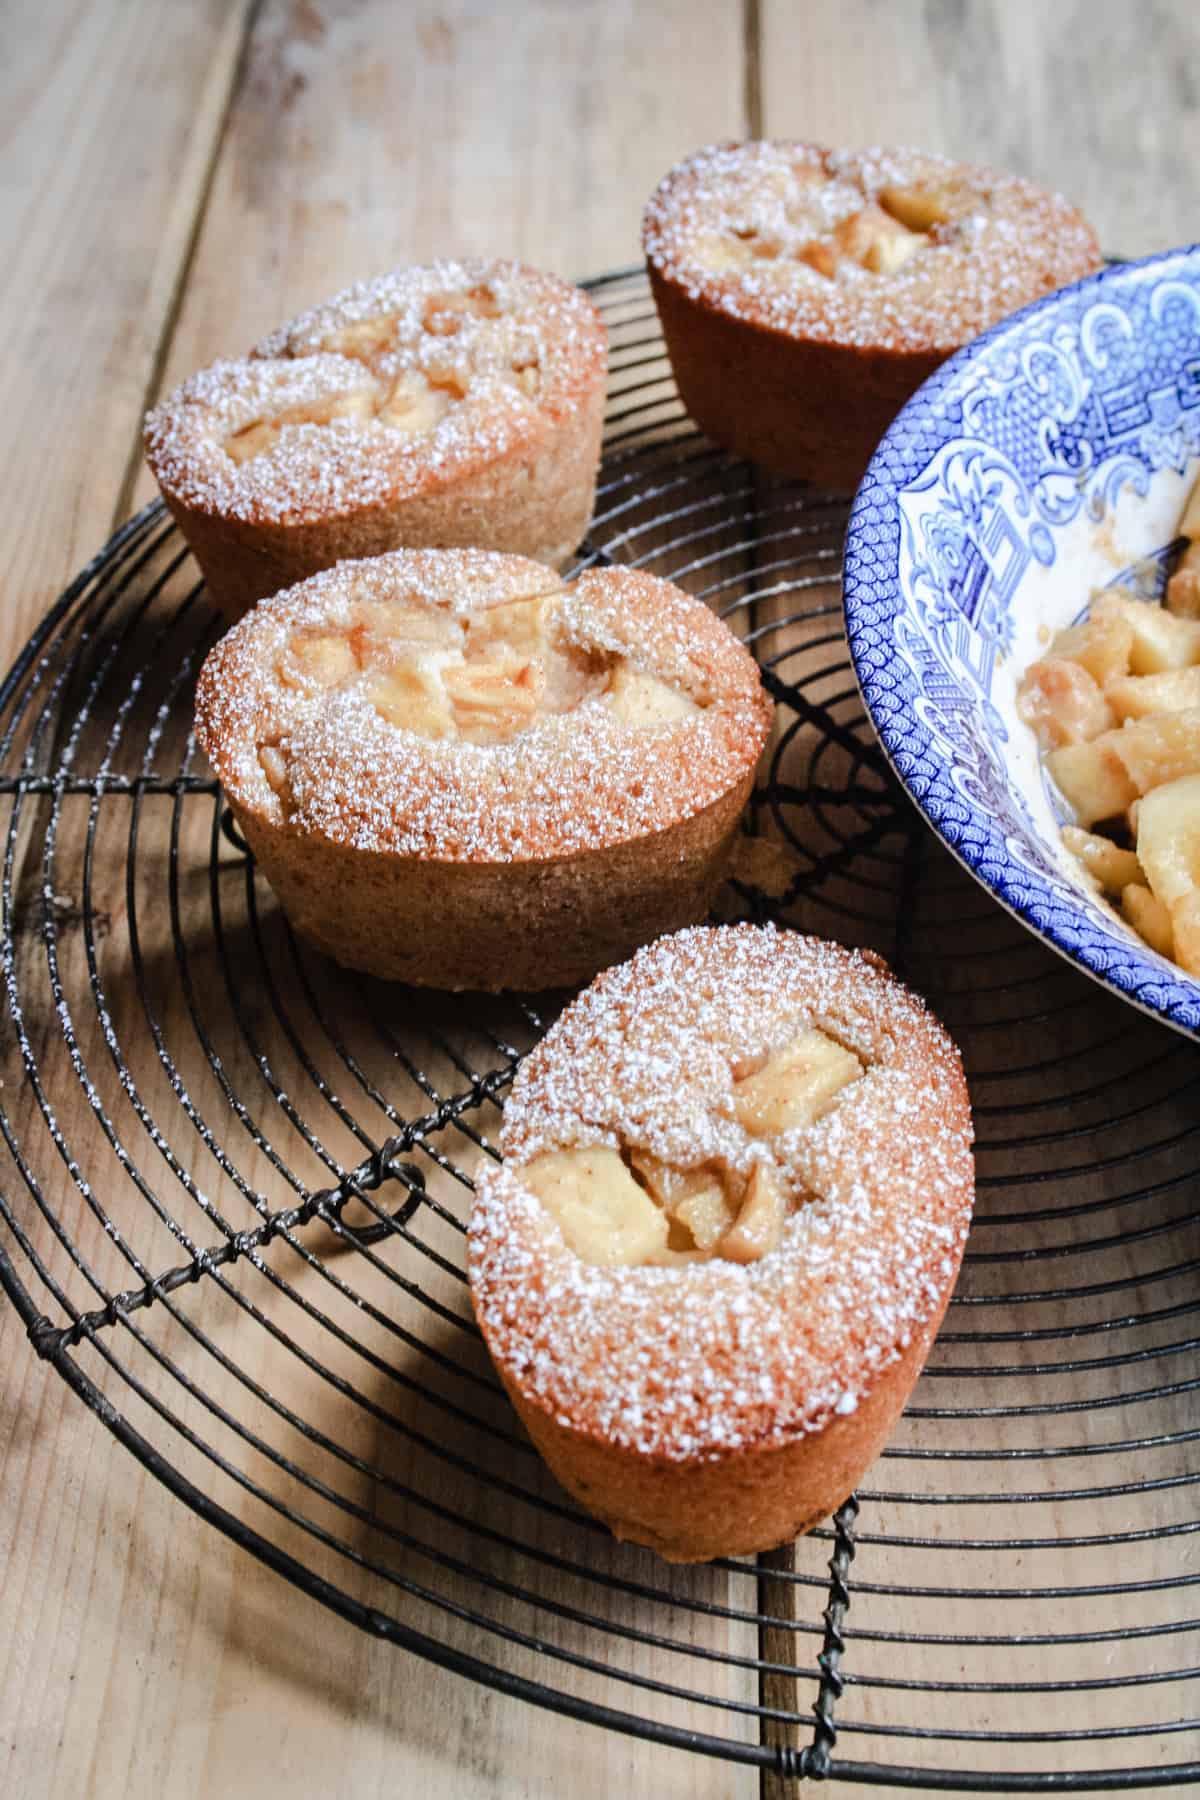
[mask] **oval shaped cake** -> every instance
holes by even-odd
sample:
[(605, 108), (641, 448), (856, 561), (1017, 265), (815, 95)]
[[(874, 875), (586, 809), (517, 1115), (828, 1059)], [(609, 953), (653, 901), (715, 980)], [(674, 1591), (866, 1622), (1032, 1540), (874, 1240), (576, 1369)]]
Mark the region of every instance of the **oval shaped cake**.
[(556, 566), (569, 558), (584, 535), (591, 516), (603, 418), (607, 361), (605, 328), (585, 293), (554, 276), (513, 262), (472, 260), (407, 267), (356, 285), (272, 333), (245, 359), (217, 363), (188, 379), (145, 420), (145, 453), (168, 507), (187, 538), (217, 604), (234, 620), (254, 602), (344, 558), (369, 556), (403, 546), (478, 546), (527, 555)]
[(1013, 310), (1101, 266), (1099, 247), (1091, 227), (1069, 202), (1022, 179), (910, 149), (875, 149), (854, 153), (787, 141), (755, 141), (704, 148), (668, 173), (646, 207), (642, 244), (676, 382), (687, 411), (714, 441), (777, 471), (845, 489), (855, 486), (887, 425), (923, 380), (953, 352)]
[(920, 1371), (957, 1277), (974, 1197), (971, 1114), (959, 1055), (939, 1023), (872, 955), (773, 928), (743, 925), (681, 931), (602, 974), (562, 1015), (521, 1067), (503, 1116), (501, 1164), (480, 1177), (469, 1228), (469, 1273), (477, 1320), (501, 1378), (533, 1441), (563, 1485), (616, 1533), (680, 1562), (757, 1552), (791, 1539), (839, 1507), (883, 1445)]
[(773, 715), (754, 660), (710, 609), (665, 581), (628, 569), (589, 570), (568, 586), (544, 565), (495, 552), (409, 551), (343, 564), (262, 603), (219, 642), (206, 661), (197, 687), (196, 732), (249, 844), (296, 929), (339, 962), (385, 977), (446, 988), (535, 989), (578, 983), (664, 931), (703, 917), (719, 880)]

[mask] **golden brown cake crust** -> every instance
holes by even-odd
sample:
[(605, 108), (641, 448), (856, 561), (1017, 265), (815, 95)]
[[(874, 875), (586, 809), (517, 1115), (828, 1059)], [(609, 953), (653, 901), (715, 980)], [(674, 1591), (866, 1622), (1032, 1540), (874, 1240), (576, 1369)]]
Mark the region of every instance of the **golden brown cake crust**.
[[(146, 418), (146, 458), (222, 609), (235, 619), (252, 602), (339, 560), (377, 554), (402, 545), (463, 546), (477, 544), (561, 564), (578, 545), (590, 517), (603, 417), (607, 357), (605, 326), (585, 293), (556, 277), (512, 262), (472, 260), (404, 268), (347, 290), (266, 337), (246, 359), (218, 362), (190, 378)], [(259, 454), (241, 454), (237, 447), (262, 422), (284, 422)]]
[[(261, 604), (217, 645), (203, 667), (197, 690), (197, 734), (249, 842), (296, 927), (339, 960), (381, 975), (447, 987), (546, 987), (582, 980), (652, 936), (704, 915), (770, 727), (771, 709), (753, 660), (709, 609), (667, 583), (633, 570), (588, 571), (569, 587), (544, 566), (491, 552), (406, 551), (337, 567)], [(327, 629), (350, 631), (357, 607), (396, 604), (467, 618), (530, 596), (546, 596), (546, 630), (585, 666), (642, 668), (687, 697), (688, 717), (637, 728), (614, 716), (601, 692), (588, 692), (572, 710), (544, 715), (507, 742), (485, 744), (421, 736), (379, 714), (365, 678), (335, 689), (283, 683), (278, 672), (293, 640)], [(259, 754), (265, 745), (276, 750), (287, 769), (286, 805)]]
[[(882, 1444), (916, 1377), (957, 1275), (973, 1199), (970, 1113), (958, 1052), (922, 1004), (868, 958), (822, 941), (762, 927), (684, 930), (601, 975), (561, 1018), (523, 1066), (504, 1115), (502, 1166), (481, 1179), (470, 1226), (470, 1276), (478, 1320), (493, 1358), (531, 1434), (567, 1487), (617, 1531), (681, 1560), (751, 1552), (783, 1541), (840, 1504)], [(736, 1060), (814, 1023), (856, 1052), (867, 1069), (816, 1123), (780, 1139), (779, 1173), (798, 1203), (778, 1248), (747, 1267), (718, 1258), (679, 1266), (601, 1267), (582, 1262), (521, 1176), (521, 1167), (544, 1152), (581, 1145), (637, 1146), (678, 1167), (718, 1164), (743, 1171), (765, 1152), (738, 1124), (730, 1101)]]
[[(712, 146), (699, 152), (666, 175), (646, 209), (642, 242), (680, 395), (699, 425), (718, 442), (780, 471), (846, 487), (856, 482), (886, 426), (907, 397), (954, 350), (1018, 307), (1101, 266), (1092, 228), (1068, 202), (1024, 180), (912, 150), (870, 150), (855, 154), (781, 140)], [(832, 252), (857, 211), (875, 212), (879, 195), (926, 185), (946, 186), (953, 216), (931, 227), (918, 252), (891, 273), (877, 272), (841, 255), (825, 274), (805, 260), (818, 248)], [(734, 260), (722, 267), (723, 245)]]
[[(874, 149), (853, 153), (779, 139), (703, 149), (669, 172), (646, 207), (643, 244), (651, 267), (710, 306), (762, 329), (819, 342), (897, 353), (939, 352), (944, 356), (1038, 295), (1095, 270), (1101, 261), (1096, 235), (1068, 201), (1023, 179), (911, 149)], [(796, 264), (795, 253), (819, 231), (827, 232), (887, 189), (939, 180), (952, 181), (963, 198), (963, 216), (932, 231), (930, 245), (890, 277), (844, 264), (834, 279)], [(707, 269), (696, 250), (707, 236), (728, 229), (772, 239), (772, 253), (741, 269)]]
[(919, 1375), (944, 1316), (945, 1301), (913, 1333), (911, 1339), (850, 1415), (833, 1417), (823, 1429), (777, 1444), (683, 1464), (655, 1457), (632, 1458), (626, 1450), (566, 1426), (527, 1394), (501, 1364), (500, 1371), (508, 1395), (537, 1449), (573, 1496), (620, 1538), (647, 1546), (671, 1562), (696, 1562), (757, 1553), (792, 1541), (831, 1515), (854, 1490), (890, 1437)]

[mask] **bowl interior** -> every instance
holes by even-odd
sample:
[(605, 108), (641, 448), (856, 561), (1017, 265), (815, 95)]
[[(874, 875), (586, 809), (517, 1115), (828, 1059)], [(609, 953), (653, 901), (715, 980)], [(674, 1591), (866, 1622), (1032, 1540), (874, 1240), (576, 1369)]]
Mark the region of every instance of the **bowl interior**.
[(910, 401), (881, 442), (856, 499), (846, 540), (845, 599), (848, 637), (865, 703), (891, 762), (928, 820), (971, 872), (1039, 935), (1102, 982), (1180, 1029), (1200, 1036), (1200, 984), (1148, 948), (1088, 885), (1060, 841), (1061, 808), (1044, 778), (1034, 734), (1015, 713), (1016, 686), (1056, 630), (1084, 615), (1093, 589), (1119, 583), (1157, 602), (1178, 544), (1177, 524), (1187, 493), (1200, 472), (1200, 248), (1109, 269), (1027, 308), (954, 356)]

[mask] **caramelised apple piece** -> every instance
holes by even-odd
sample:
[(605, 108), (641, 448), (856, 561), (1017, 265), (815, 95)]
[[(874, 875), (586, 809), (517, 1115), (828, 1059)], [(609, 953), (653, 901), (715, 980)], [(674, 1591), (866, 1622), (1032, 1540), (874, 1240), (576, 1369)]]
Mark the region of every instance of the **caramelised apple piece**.
[(1174, 960), (1177, 955), (1170, 913), (1168, 909), (1150, 889), (1138, 883), (1131, 883), (1123, 891), (1121, 897), (1121, 909), (1129, 923), (1151, 948), (1166, 958)]
[(720, 1241), (716, 1254), (731, 1261), (745, 1263), (756, 1261), (779, 1246), (787, 1213), (786, 1198), (774, 1170), (764, 1163), (756, 1163), (750, 1175), (736, 1222)]
[(468, 653), (493, 655), (500, 649), (516, 656), (532, 657), (543, 654), (546, 648), (546, 615), (550, 600), (560, 589), (482, 609), (467, 620)]
[(796, 260), (803, 263), (820, 275), (830, 279), (835, 277), (837, 268), (838, 252), (836, 245), (829, 238), (815, 238), (800, 246), (794, 253)]
[(1079, 825), (1086, 827), (1096, 822), (1122, 815), (1138, 795), (1138, 788), (1113, 748), (1113, 740), (1121, 734), (1115, 731), (1106, 733), (1092, 742), (1066, 745), (1047, 754), (1045, 766), (1071, 808)]
[(1048, 750), (1089, 741), (1112, 727), (1115, 718), (1097, 681), (1086, 667), (1068, 658), (1053, 655), (1029, 665), (1017, 696), (1017, 712), (1035, 732), (1042, 748)]
[(540, 364), (536, 359), (529, 360), (514, 360), (511, 366), (513, 379), (517, 389), (529, 399), (536, 399), (540, 391), (543, 379)]
[(1158, 605), (1115, 590), (1102, 590), (1093, 600), (1093, 612), (1100, 616), (1116, 616), (1126, 621), (1132, 629), (1133, 637), (1130, 654), (1130, 671), (1136, 675), (1146, 675), (1200, 663), (1200, 620), (1180, 617)]
[(722, 1239), (734, 1222), (735, 1210), (730, 1204), (723, 1188), (719, 1183), (710, 1181), (696, 1187), (695, 1191), (677, 1202), (672, 1215), (690, 1234), (697, 1250), (704, 1252), (716, 1251)]
[(505, 310), (494, 288), (487, 282), (479, 282), (468, 291), (467, 298), (470, 310), (476, 317), (489, 318), (500, 317)]
[(278, 745), (269, 743), (258, 746), (258, 761), (268, 783), (287, 811), (291, 807), (292, 801), (290, 774), (286, 757)]
[(614, 668), (604, 700), (606, 705), (620, 720), (633, 725), (648, 725), (669, 722), (694, 715), (701, 710), (689, 696), (656, 677), (625, 662), (621, 662)]
[(1200, 665), (1166, 670), (1156, 674), (1140, 676), (1126, 676), (1111, 682), (1105, 691), (1105, 697), (1117, 719), (1139, 718), (1158, 713), (1175, 712), (1200, 707)]
[(1065, 845), (1106, 892), (1119, 893), (1131, 883), (1144, 883), (1145, 875), (1135, 852), (1120, 847), (1109, 839), (1073, 826), (1065, 826), (1061, 835)]
[(520, 1179), (554, 1217), (568, 1246), (584, 1261), (599, 1266), (631, 1266), (652, 1260), (667, 1250), (668, 1218), (637, 1182), (616, 1150), (599, 1146), (542, 1153), (521, 1170)]
[(853, 1053), (820, 1030), (809, 1028), (769, 1055), (762, 1067), (734, 1082), (733, 1101), (735, 1116), (751, 1136), (772, 1136), (816, 1121), (828, 1108), (837, 1094), (863, 1074), (863, 1066)]
[(319, 400), (296, 405), (272, 416), (252, 421), (226, 437), (223, 447), (232, 460), (239, 465), (273, 451), (285, 427), (309, 424), (327, 426), (340, 419), (365, 420), (375, 413), (376, 390), (372, 384)]
[(705, 269), (714, 273), (720, 273), (747, 266), (753, 259), (754, 252), (750, 245), (742, 242), (731, 233), (714, 233), (697, 243), (694, 254), (698, 263)]
[(1082, 665), (1101, 688), (1128, 672), (1134, 637), (1133, 626), (1119, 612), (1098, 607), (1093, 615), (1079, 625), (1064, 628), (1055, 634), (1050, 647), (1050, 657), (1068, 659)]
[(365, 668), (387, 668), (411, 655), (413, 647), (455, 649), (462, 645), (462, 627), (446, 608), (361, 601), (353, 609), (351, 626), (347, 634), (350, 646), (359, 664)]
[(386, 394), (380, 398), (376, 414), (381, 423), (409, 438), (419, 438), (431, 433), (448, 411), (454, 395), (443, 384), (437, 385), (428, 380), (419, 370), (411, 369), (400, 374)]
[(300, 688), (312, 686), (322, 689), (334, 688), (357, 673), (359, 666), (350, 643), (345, 636), (335, 632), (310, 630), (294, 633), (278, 666), (279, 679), (287, 686)]
[(896, 230), (881, 233), (869, 244), (861, 259), (864, 267), (873, 273), (891, 275), (904, 266), (921, 246), (922, 240), (920, 235)]
[(1166, 908), (1174, 947), (1162, 953), (1172, 955), (1189, 973), (1200, 974), (1200, 774), (1193, 774), (1163, 785), (1144, 795), (1140, 803), (1137, 840), (1138, 853), (1155, 899)]
[(1146, 796), (1154, 787), (1200, 771), (1200, 708), (1127, 719), (1123, 727), (1109, 731), (1086, 744), (1067, 745), (1048, 754), (1046, 766), (1072, 808), (1081, 826), (1123, 814), (1137, 796)]
[(366, 362), (390, 348), (395, 339), (398, 321), (393, 315), (382, 314), (350, 322), (326, 335), (319, 345), (320, 351), (340, 354)]
[(1200, 709), (1192, 708), (1128, 721), (1122, 728), (1106, 735), (1100, 742), (1111, 743), (1114, 753), (1124, 765), (1138, 793), (1144, 797), (1154, 788), (1200, 771)]
[(545, 679), (544, 667), (539, 661), (520, 658), (478, 661), (445, 667), (442, 680), (454, 712), (455, 721), (462, 738), (475, 743), (502, 743), (531, 723), (536, 716)]
[(488, 283), (480, 283), (466, 291), (456, 290), (430, 296), (425, 305), (422, 318), (423, 328), (432, 335), (440, 337), (456, 336), (461, 330), (468, 317), (495, 318), (500, 316), (503, 309), (493, 288)]
[(1200, 479), (1192, 487), (1180, 524), (1181, 534), (1189, 541), (1176, 569), (1167, 585), (1166, 604), (1168, 611), (1177, 616), (1191, 620), (1200, 619)]
[(392, 724), (430, 738), (442, 738), (456, 736), (456, 721), (437, 664), (430, 658), (400, 662), (393, 669), (376, 671), (369, 679), (366, 688), (367, 696), (378, 712)]
[(425, 358), (422, 372), (437, 401), (447, 407), (451, 402), (464, 399), (471, 388), (471, 375), (469, 370), (457, 356), (430, 355)]
[(685, 1228), (698, 1251), (711, 1252), (736, 1219), (737, 1207), (728, 1197), (721, 1171), (708, 1167), (686, 1170), (675, 1169), (644, 1150), (634, 1148), (630, 1153), (631, 1166), (667, 1215)]
[(832, 235), (841, 254), (874, 273), (891, 274), (904, 265), (927, 241), (922, 233), (912, 231), (896, 217), (874, 204), (869, 204), (839, 224)]
[(1165, 599), (1167, 610), (1177, 617), (1192, 620), (1200, 619), (1200, 543), (1192, 543), (1167, 585)]
[(927, 233), (940, 224), (950, 222), (963, 208), (964, 200), (961, 190), (947, 180), (935, 178), (906, 185), (892, 184), (880, 189), (877, 200), (884, 210), (914, 233)]

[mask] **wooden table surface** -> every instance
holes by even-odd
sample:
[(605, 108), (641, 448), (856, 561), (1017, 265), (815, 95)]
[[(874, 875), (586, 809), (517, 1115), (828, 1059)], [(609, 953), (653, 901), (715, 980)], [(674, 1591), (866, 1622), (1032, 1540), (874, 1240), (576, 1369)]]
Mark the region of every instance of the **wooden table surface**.
[[(400, 5), (364, 0), (7, 0), (0, 88), (5, 171), (0, 226), (5, 354), (0, 364), (0, 433), (7, 553), (0, 661), (5, 666), (68, 578), (152, 491), (139, 458), (140, 417), (165, 386), (358, 276), (444, 252), (512, 253), (573, 276), (634, 262), (643, 197), (678, 156), (713, 139), (772, 132), (836, 143), (908, 142), (1007, 167), (1064, 190), (1087, 210), (1106, 245), (1133, 255), (1200, 236), (1194, 185), (1200, 126), (1200, 17), (1191, 1), (1036, 0), (509, 0)], [(759, 1776), (550, 1716), (382, 1646), (282, 1584), (167, 1495), (35, 1357), (14, 1313), (0, 1315), (0, 1791), (14, 1796), (373, 1795), (752, 1794)]]

